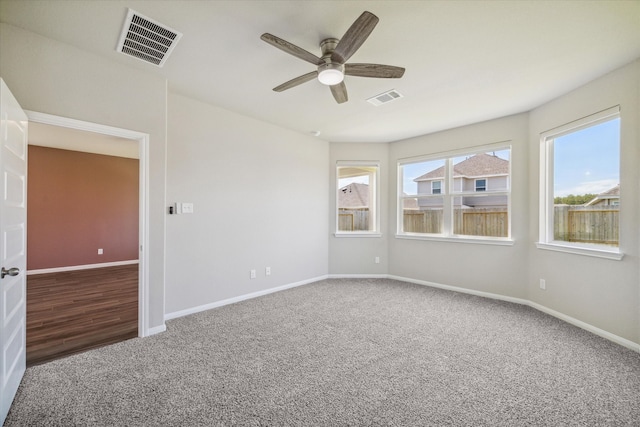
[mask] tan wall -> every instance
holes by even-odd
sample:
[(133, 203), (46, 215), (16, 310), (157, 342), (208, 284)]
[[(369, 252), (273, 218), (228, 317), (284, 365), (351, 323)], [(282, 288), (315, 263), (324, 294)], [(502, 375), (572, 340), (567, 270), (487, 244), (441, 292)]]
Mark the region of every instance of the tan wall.
[[(138, 197), (139, 165), (137, 159), (133, 159), (34, 146), (29, 146), (28, 181), (28, 270), (102, 263), (138, 259)], [(98, 255), (98, 248), (103, 248), (104, 255)]]

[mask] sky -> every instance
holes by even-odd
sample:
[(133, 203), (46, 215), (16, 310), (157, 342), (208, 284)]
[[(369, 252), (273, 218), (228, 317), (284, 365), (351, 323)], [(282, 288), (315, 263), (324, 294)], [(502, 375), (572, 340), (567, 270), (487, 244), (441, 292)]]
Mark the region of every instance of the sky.
[(579, 195), (591, 193), (598, 194), (608, 190), (620, 183), (619, 174), (620, 155), (619, 140), (620, 119), (618, 118), (554, 139), (554, 197), (565, 196), (570, 194)]

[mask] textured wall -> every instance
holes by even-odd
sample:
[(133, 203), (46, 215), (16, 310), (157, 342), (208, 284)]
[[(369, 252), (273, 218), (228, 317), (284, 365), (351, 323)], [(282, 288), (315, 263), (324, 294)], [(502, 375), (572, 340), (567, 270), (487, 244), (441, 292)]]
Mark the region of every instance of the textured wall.
[[(34, 146), (29, 146), (28, 185), (28, 269), (32, 270), (138, 259), (138, 224), (139, 220), (138, 183), (139, 179), (138, 160), (134, 159), (102, 155)], [(104, 254), (98, 255), (98, 248), (103, 248)]]

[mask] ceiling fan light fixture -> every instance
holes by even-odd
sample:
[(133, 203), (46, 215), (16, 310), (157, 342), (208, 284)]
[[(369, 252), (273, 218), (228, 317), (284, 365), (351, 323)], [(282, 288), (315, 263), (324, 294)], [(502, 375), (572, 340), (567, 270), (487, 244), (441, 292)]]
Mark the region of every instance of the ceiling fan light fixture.
[(344, 79), (344, 67), (339, 64), (327, 63), (319, 66), (318, 71), (318, 80), (323, 84), (328, 86), (332, 86), (341, 83)]

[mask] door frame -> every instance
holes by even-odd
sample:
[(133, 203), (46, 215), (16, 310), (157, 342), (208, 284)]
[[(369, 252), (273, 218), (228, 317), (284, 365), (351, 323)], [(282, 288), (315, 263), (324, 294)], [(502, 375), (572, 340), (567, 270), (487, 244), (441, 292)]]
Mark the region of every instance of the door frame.
[(37, 112), (25, 110), (29, 122), (33, 122), (85, 131), (128, 139), (138, 142), (139, 164), (139, 246), (138, 291), (138, 337), (145, 337), (153, 334), (149, 327), (149, 265), (149, 143), (149, 134), (115, 127)]

